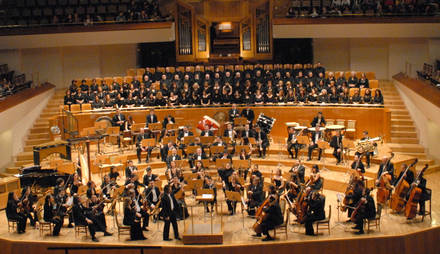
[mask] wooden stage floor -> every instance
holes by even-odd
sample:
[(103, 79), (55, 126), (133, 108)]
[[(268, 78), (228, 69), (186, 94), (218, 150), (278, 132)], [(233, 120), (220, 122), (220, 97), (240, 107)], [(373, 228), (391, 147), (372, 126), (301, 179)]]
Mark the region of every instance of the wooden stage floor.
[[(326, 211), (328, 215), (330, 204), (332, 208), (331, 221), (331, 234), (326, 230), (320, 231), (318, 236), (305, 236), (303, 226), (289, 225), (287, 240), (284, 233), (277, 233), (277, 239), (273, 243), (285, 244), (306, 243), (319, 241), (348, 240), (380, 238), (403, 235), (431, 229), (439, 228), (440, 214), (440, 197), (435, 194), (440, 192), (440, 186), (436, 183), (440, 182), (440, 172), (433, 172), (426, 175), (428, 188), (432, 188), (432, 220), (428, 215), (422, 223), (420, 215), (409, 221), (402, 215), (394, 214), (388, 209), (383, 209), (380, 230), (373, 228), (371, 232), (359, 236), (354, 234), (355, 230), (350, 228), (355, 224), (345, 223), (347, 215), (341, 212), (338, 217), (336, 191), (325, 189), (324, 193), (326, 197)], [(143, 234), (149, 239), (142, 241), (129, 241), (127, 235), (123, 235), (118, 239), (116, 226), (113, 216), (106, 216), (108, 231), (113, 232), (114, 236), (106, 237), (100, 232), (96, 234), (100, 243), (92, 243), (90, 237), (86, 237), (82, 234), (75, 238), (74, 228), (67, 228), (67, 218), (58, 238), (48, 235), (40, 236), (39, 230), (33, 228), (28, 225), (26, 233), (20, 235), (14, 232), (8, 232), (6, 216), (4, 209), (0, 214), (0, 247), (3, 240), (27, 243), (43, 243), (49, 245), (94, 246), (150, 246), (173, 247), (183, 247), (183, 243), (175, 240), (168, 242), (162, 240), (163, 221), (154, 222), (150, 221), (149, 231)], [(226, 215), (227, 209), (221, 189), (218, 193), (218, 213), (214, 215), (214, 224), (223, 221), (223, 246), (262, 246), (269, 243), (262, 242), (260, 238), (253, 237), (252, 226), (256, 220), (248, 217), (246, 212), (241, 213), (241, 205), (237, 204), (237, 214), (232, 216)], [(185, 198), (191, 215), (191, 205), (193, 215), (184, 221), (179, 221), (179, 232), (182, 237), (184, 226), (192, 222), (197, 223), (203, 222), (210, 223), (210, 216), (204, 213), (202, 206), (197, 204), (192, 196)], [(268, 163), (264, 170), (276, 169), (276, 165), (270, 165), (271, 161), (290, 161), (286, 155), (270, 155), (265, 159)], [(336, 172), (330, 169), (322, 171), (323, 176), (328, 175), (329, 177)], [(98, 174), (94, 174), (93, 179), (99, 186), (101, 182)], [(378, 165), (374, 165), (366, 171), (371, 173), (376, 172)], [(334, 159), (327, 158), (325, 164), (334, 165)], [(283, 172), (287, 171), (290, 167), (286, 165), (282, 167)], [(156, 168), (154, 172), (163, 172), (163, 168)], [(306, 175), (311, 171), (307, 166)], [(339, 174), (335, 177), (344, 176), (344, 174)], [(152, 161), (160, 163), (156, 158)], [(295, 216), (291, 215), (291, 223)], [(123, 208), (121, 204), (118, 208)], [(122, 221), (122, 216), (118, 219)], [(172, 231), (169, 236), (173, 236)], [(120, 182), (122, 185), (123, 178)]]

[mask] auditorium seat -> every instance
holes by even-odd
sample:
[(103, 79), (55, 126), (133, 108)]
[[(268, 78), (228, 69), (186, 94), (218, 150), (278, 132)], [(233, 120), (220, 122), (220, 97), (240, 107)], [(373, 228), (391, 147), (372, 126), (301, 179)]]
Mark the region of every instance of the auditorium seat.
[(113, 79), (116, 83), (121, 84), (123, 83), (123, 78), (119, 76), (115, 77)]
[(70, 107), (70, 111), (73, 113), (79, 112), (81, 111), (80, 106), (79, 104), (72, 104)]
[(370, 80), (369, 81), (369, 87), (372, 88), (377, 88), (379, 87), (379, 83), (378, 80), (374, 79)]
[(354, 92), (359, 91), (359, 88), (350, 88), (349, 91), (349, 96), (351, 97), (356, 93)]
[(134, 75), (130, 76), (125, 76), (124, 78), (124, 82), (131, 84), (132, 80), (133, 82), (133, 77)]
[(88, 111), (92, 110), (91, 104), (87, 103), (88, 104), (82, 104), (81, 107), (81, 111)]
[(375, 73), (373, 72), (366, 72), (366, 77), (369, 81), (370, 80), (376, 79)]
[(356, 120), (347, 120), (346, 133), (347, 134), (351, 137), (354, 137), (354, 135), (356, 132)]
[(111, 77), (105, 77), (103, 78), (107, 85), (109, 85), (113, 83), (113, 78)]
[(140, 76), (144, 75), (145, 71), (145, 69), (143, 68), (137, 68), (136, 71), (136, 75), (139, 76)]
[(129, 76), (135, 76), (136, 75), (135, 72), (136, 74), (136, 69), (130, 68), (132, 69), (127, 69), (126, 73), (128, 77)]

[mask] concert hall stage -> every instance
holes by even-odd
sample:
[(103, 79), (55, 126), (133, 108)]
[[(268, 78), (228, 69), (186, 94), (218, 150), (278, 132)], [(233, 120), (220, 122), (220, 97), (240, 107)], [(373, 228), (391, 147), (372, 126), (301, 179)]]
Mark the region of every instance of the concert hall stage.
[[(305, 236), (303, 226), (289, 225), (287, 239), (285, 233), (277, 232), (276, 240), (271, 242), (262, 242), (260, 238), (253, 237), (252, 226), (256, 220), (247, 216), (246, 212), (242, 216), (240, 204), (237, 205), (237, 214), (232, 216), (226, 215), (226, 206), (223, 192), (219, 191), (218, 201), (219, 205), (218, 213), (214, 215), (214, 223), (223, 223), (223, 244), (201, 245), (185, 245), (180, 241), (162, 242), (162, 234), (163, 222), (150, 222), (149, 231), (144, 233), (148, 240), (140, 241), (128, 241), (129, 236), (123, 235), (118, 239), (116, 226), (114, 222), (113, 216), (107, 215), (107, 226), (114, 235), (109, 237), (104, 237), (102, 233), (96, 233), (100, 243), (91, 242), (90, 236), (86, 237), (82, 233), (79, 237), (75, 237), (74, 229), (63, 227), (59, 237), (45, 235), (41, 237), (39, 231), (28, 226), (26, 233), (20, 235), (14, 232), (8, 232), (6, 217), (4, 211), (0, 212), (0, 244), (4, 254), (33, 253), (31, 254), (48, 253), (60, 254), (69, 253), (83, 254), (94, 253), (209, 253), (337, 253), (373, 253), (378, 254), (403, 253), (440, 253), (440, 246), (438, 242), (440, 231), (439, 223), (440, 199), (437, 195), (432, 195), (432, 220), (428, 215), (422, 222), (420, 215), (408, 222), (403, 215), (393, 214), (390, 209), (385, 209), (382, 215), (380, 229), (372, 227), (370, 232), (360, 236), (354, 234), (353, 223), (345, 223), (347, 217), (346, 213), (338, 213), (336, 194), (341, 191), (334, 191), (334, 186), (326, 184), (327, 180), (324, 185), (324, 194), (326, 198), (326, 214), (331, 205), (331, 229), (330, 236), (327, 230), (320, 230), (318, 236)], [(283, 171), (288, 171), (291, 160), (285, 155), (270, 155), (265, 159), (255, 159), (254, 162), (264, 166), (263, 173), (267, 174), (278, 166), (275, 162), (281, 162)], [(210, 218), (208, 214), (204, 214), (202, 206), (196, 203), (192, 196), (186, 198), (188, 206), (193, 206), (194, 216), (194, 222), (210, 223)], [(345, 173), (338, 174), (334, 165), (334, 159), (327, 158), (324, 162), (327, 168), (321, 171), (324, 178), (338, 177), (343, 178)], [(439, 193), (440, 172), (427, 172), (427, 185), (435, 193)], [(178, 221), (181, 237), (185, 226), (191, 224), (191, 217), (184, 221)], [(367, 169), (367, 174), (377, 171), (378, 165), (373, 163), (372, 168)], [(311, 172), (309, 166), (317, 161), (306, 162), (306, 176)], [(92, 178), (100, 184), (99, 174), (95, 173)], [(289, 222), (294, 223), (293, 214)], [(157, 172), (162, 169), (152, 169)], [(155, 159), (155, 163), (162, 163)], [(146, 165), (142, 163), (139, 167)]]

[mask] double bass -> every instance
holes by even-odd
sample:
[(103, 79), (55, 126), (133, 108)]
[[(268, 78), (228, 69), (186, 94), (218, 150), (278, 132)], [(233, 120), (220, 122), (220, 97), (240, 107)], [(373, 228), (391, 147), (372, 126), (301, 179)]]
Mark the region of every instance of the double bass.
[(407, 183), (404, 179), (405, 176), (408, 170), (415, 165), (418, 161), (417, 157), (414, 162), (406, 168), (400, 178), (395, 187), (395, 190), (390, 200), (390, 208), (394, 211), (398, 213), (401, 212), (405, 205), (406, 200), (405, 199), (410, 187), (409, 183)]
[(410, 219), (414, 218), (416, 215), (417, 211), (417, 207), (422, 194), (422, 189), (417, 186), (419, 184), (421, 176), (423, 175), (424, 171), (428, 168), (429, 164), (425, 164), (425, 166), (417, 176), (417, 177), (413, 184), (412, 184), (410, 189), (408, 193), (410, 193), (409, 198), (406, 204), (405, 209), (405, 216)]
[(264, 210), (269, 204), (270, 206), (270, 200), (271, 194), (262, 204), (257, 210), (255, 214), (255, 216), (257, 220), (252, 227), (254, 231), (258, 234), (262, 233), (263, 230), (261, 224), (262, 226), (262, 222), (263, 222), (267, 219), (268, 215)]
[(390, 190), (386, 187), (391, 184), (392, 177), (388, 172), (387, 170), (389, 166), (390, 162), (394, 156), (394, 152), (393, 154), (392, 152), (390, 157), (384, 165), (383, 171), (379, 177), (379, 182), (377, 186), (377, 191), (376, 195), (377, 203), (380, 204), (385, 204), (387, 200), (388, 200), (390, 195)]

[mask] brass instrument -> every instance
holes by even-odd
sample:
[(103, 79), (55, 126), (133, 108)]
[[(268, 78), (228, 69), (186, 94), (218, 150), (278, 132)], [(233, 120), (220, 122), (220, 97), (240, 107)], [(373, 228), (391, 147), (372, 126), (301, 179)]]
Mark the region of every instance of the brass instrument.
[(375, 141), (382, 141), (382, 137), (379, 136), (379, 137), (363, 140), (361, 140), (357, 141), (355, 148), (355, 149), (357, 152), (362, 154), (368, 152), (374, 152), (376, 148), (375, 143)]

